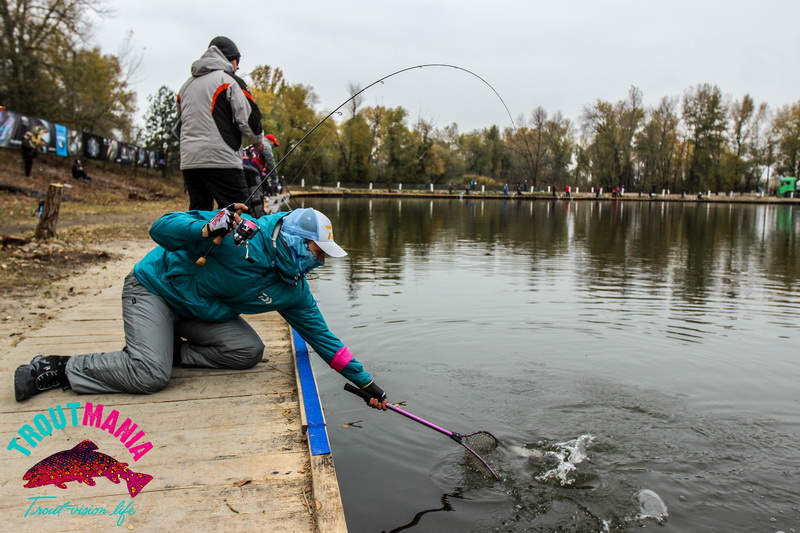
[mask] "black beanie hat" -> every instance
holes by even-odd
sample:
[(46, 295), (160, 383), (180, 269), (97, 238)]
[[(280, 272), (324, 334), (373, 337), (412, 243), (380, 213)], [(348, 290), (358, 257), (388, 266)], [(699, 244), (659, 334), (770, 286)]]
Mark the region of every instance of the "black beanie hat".
[(239, 60), (241, 56), (237, 47), (231, 39), (223, 36), (216, 37), (210, 42), (209, 47), (216, 46), (229, 61)]

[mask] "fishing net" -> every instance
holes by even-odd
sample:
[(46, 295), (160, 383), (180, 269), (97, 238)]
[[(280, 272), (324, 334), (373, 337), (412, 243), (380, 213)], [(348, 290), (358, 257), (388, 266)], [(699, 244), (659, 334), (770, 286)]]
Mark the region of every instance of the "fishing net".
[(487, 453), (495, 450), (499, 443), (498, 439), (490, 433), (485, 431), (480, 431), (468, 435), (464, 435), (462, 439), (465, 445), (469, 446), (473, 451), (480, 453)]
[[(469, 453), (466, 457), (475, 469), (500, 481), (500, 476), (495, 472), (481, 454), (487, 454), (498, 448), (499, 440), (491, 434), (485, 431), (480, 431), (466, 435), (454, 433), (403, 410), (396, 405), (387, 404), (387, 408), (397, 413), (447, 436), (465, 448)], [(348, 382), (344, 387), (345, 390), (359, 396), (367, 402), (374, 398), (370, 394), (357, 388)]]
[(485, 455), (495, 451), (500, 441), (490, 433), (485, 431), (480, 431), (472, 434), (461, 436), (461, 445), (471, 454), (467, 456), (470, 465), (475, 469), (496, 479), (500, 479), (499, 475), (495, 472), (486, 460), (481, 454)]

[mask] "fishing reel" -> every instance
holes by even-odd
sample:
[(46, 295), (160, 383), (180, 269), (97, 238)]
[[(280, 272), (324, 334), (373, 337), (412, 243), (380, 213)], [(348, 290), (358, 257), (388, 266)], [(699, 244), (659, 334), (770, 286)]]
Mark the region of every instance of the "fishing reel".
[[(260, 227), (253, 221), (246, 219), (241, 219), (239, 223), (233, 230), (233, 242), (237, 246), (245, 245), (246, 249), (245, 259), (251, 263), (256, 262), (249, 254), (249, 241), (260, 231)], [(213, 241), (211, 245), (202, 256), (195, 262), (199, 266), (204, 266), (206, 263), (206, 258), (214, 246), (221, 244), (224, 235), (218, 235)], [(227, 208), (232, 214), (231, 205)]]
[(238, 246), (244, 244), (246, 248), (246, 253), (245, 258), (248, 262), (252, 263), (256, 262), (253, 258), (249, 256), (249, 245), (248, 241), (254, 237), (260, 230), (260, 227), (253, 221), (246, 219), (242, 219), (238, 226), (236, 228), (233, 233), (233, 240), (235, 245)]

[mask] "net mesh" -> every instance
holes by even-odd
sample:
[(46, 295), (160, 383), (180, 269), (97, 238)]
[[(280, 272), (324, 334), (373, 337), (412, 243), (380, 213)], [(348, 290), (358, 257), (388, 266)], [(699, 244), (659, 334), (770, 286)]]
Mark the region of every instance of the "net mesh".
[(463, 436), (463, 442), (473, 450), (478, 453), (487, 453), (495, 450), (499, 442), (497, 438), (490, 433), (485, 431), (481, 431)]
[(486, 460), (482, 455), (490, 453), (496, 449), (499, 442), (492, 434), (484, 431), (482, 431), (467, 435), (462, 437), (462, 446), (470, 453), (466, 455), (469, 464), (472, 468), (496, 479), (500, 479), (499, 475), (495, 472)]

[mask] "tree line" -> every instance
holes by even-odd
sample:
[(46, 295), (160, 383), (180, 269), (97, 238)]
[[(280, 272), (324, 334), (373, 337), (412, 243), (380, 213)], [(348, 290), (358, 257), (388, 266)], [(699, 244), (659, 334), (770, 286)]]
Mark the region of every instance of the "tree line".
[[(682, 96), (662, 97), (654, 107), (644, 106), (642, 91), (632, 86), (624, 99), (614, 102), (599, 99), (585, 106), (576, 122), (538, 106), (502, 130), (497, 126), (461, 133), (456, 123), (441, 127), (420, 118), (412, 123), (404, 107), (364, 106), (360, 96), (348, 103), (341, 118), (327, 121), (286, 159), (280, 171), (290, 182), (302, 176), (309, 183), (411, 183), (462, 184), (474, 178), (480, 183), (500, 185), (522, 183), (537, 187), (573, 185), (609, 189), (619, 186), (630, 191), (652, 187), (674, 191), (752, 191), (767, 188), (766, 175), (798, 175), (800, 162), (800, 102), (774, 110), (746, 95), (738, 100), (726, 95), (714, 84), (702, 84), (687, 88)], [(275, 155), (280, 158), (326, 115), (315, 108), (318, 100), (311, 87), (286, 82), (280, 69), (260, 65), (251, 74), (251, 92), (264, 113), (264, 131), (276, 134), (282, 142)], [(351, 96), (361, 87), (349, 86)]]
[[(688, 88), (681, 97), (663, 97), (655, 106), (645, 107), (641, 90), (632, 86), (626, 98), (615, 102), (599, 100), (585, 106), (577, 122), (538, 107), (501, 131), (498, 125), (461, 134), (456, 123), (441, 128), (420, 118), (411, 125), (408, 112), (403, 107), (363, 106), (360, 95), (347, 104), (341, 119), (326, 121), (282, 163), (280, 171), (290, 183), (301, 177), (309, 184), (360, 183), (411, 183), (462, 184), (472, 179), (494, 185), (525, 183), (534, 187), (559, 186), (602, 187), (607, 190), (620, 186), (629, 191), (652, 188), (676, 191), (752, 191), (767, 188), (766, 175), (798, 175), (800, 150), (800, 102), (774, 110), (746, 95), (739, 100), (724, 95), (719, 87), (708, 83)], [(280, 69), (261, 65), (250, 72), (251, 92), (264, 114), (264, 130), (278, 135), (282, 144), (275, 152), (278, 160), (326, 115), (315, 108), (318, 99), (310, 86), (287, 83)], [(148, 113), (148, 136), (170, 143), (166, 128), (176, 111), (174, 93), (162, 86)], [(351, 96), (361, 89), (357, 86), (349, 86)]]
[[(586, 105), (575, 121), (540, 107), (518, 117), (510, 127), (493, 126), (461, 133), (456, 123), (440, 127), (423, 119), (412, 120), (404, 107), (365, 106), (361, 97), (352, 98), (341, 114), (326, 121), (298, 147), (296, 143), (328, 113), (317, 108), (319, 100), (310, 86), (285, 80), (281, 69), (261, 64), (248, 73), (250, 89), (263, 114), (264, 132), (276, 134), (282, 145), (275, 150), (276, 161), (296, 146), (278, 170), (291, 183), (303, 177), (307, 184), (362, 183), (403, 183), (462, 184), (472, 179), (494, 185), (526, 183), (530, 186), (624, 187), (628, 190), (656, 188), (676, 191), (749, 191), (767, 188), (766, 175), (797, 176), (800, 172), (800, 102), (775, 109), (746, 95), (737, 100), (713, 84), (701, 84), (687, 88), (682, 95), (662, 97), (655, 106), (645, 106), (642, 92), (634, 86), (620, 101), (598, 100)], [(105, 15), (102, 0), (0, 0), (0, 17), (5, 35), (0, 41), (0, 103), (25, 114), (51, 117), (55, 122), (167, 153), (173, 170), (179, 167), (177, 144), (169, 131), (178, 113), (175, 92), (165, 86), (149, 97), (144, 126), (134, 125), (135, 95), (129, 84), (141, 62), (131, 53), (130, 40), (116, 56), (89, 46), (89, 14)], [(353, 84), (347, 88), (352, 96), (361, 89)]]

